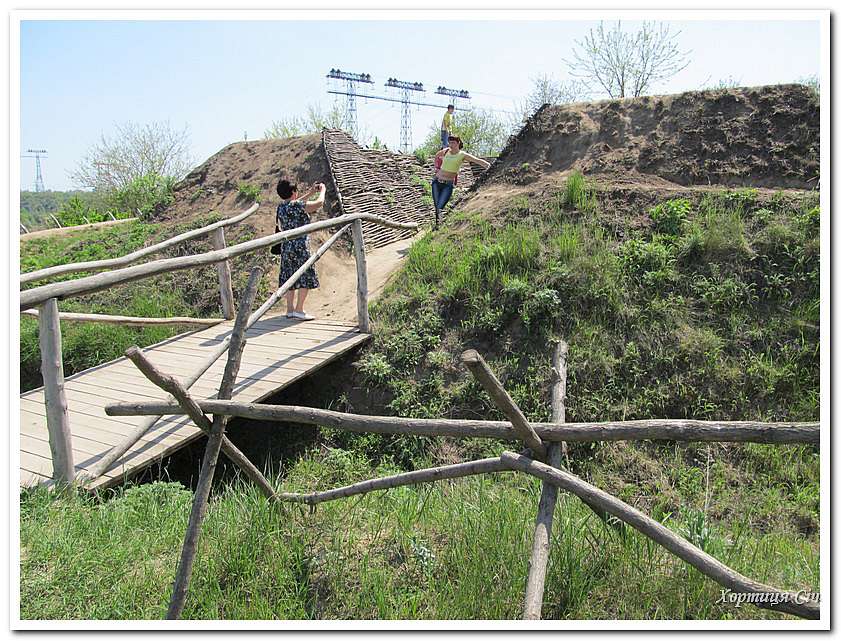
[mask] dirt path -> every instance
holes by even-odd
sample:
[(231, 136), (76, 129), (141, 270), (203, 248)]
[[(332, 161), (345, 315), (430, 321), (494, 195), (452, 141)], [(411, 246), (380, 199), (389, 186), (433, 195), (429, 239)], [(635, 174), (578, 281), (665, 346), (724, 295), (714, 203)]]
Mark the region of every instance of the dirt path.
[[(321, 286), (309, 293), (304, 310), (318, 318), (355, 322), (357, 317), (357, 276), (355, 260), (352, 255), (348, 256), (329, 250), (318, 262), (316, 266)], [(410, 246), (420, 235), (402, 240), (374, 250), (367, 254), (369, 301), (375, 300), (384, 288), (392, 274), (401, 266)], [(279, 271), (275, 268), (271, 277), (276, 281)], [(275, 309), (283, 311), (285, 303), (279, 303)], [(319, 244), (317, 240), (312, 247), (313, 250)]]

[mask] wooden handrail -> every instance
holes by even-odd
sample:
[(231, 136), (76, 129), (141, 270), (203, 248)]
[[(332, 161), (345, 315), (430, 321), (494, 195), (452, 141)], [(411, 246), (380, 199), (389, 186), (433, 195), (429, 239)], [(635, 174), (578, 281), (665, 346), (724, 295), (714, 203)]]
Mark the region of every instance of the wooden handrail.
[(20, 292), (20, 310), (32, 308), (52, 298), (64, 298), (86, 294), (106, 289), (115, 285), (145, 278), (162, 273), (192, 268), (215, 263), (276, 244), (280, 241), (301, 237), (315, 231), (332, 227), (346, 225), (356, 220), (366, 220), (390, 227), (401, 229), (418, 229), (417, 223), (399, 223), (373, 214), (351, 214), (332, 218), (231, 246), (223, 250), (217, 250), (196, 255), (169, 258), (89, 276), (83, 278), (44, 285)]
[[(128, 326), (171, 325), (189, 325), (210, 327), (226, 321), (221, 318), (205, 319), (186, 317), (169, 317), (161, 318), (121, 316), (113, 315), (59, 312), (58, 317), (60, 321), (85, 322), (95, 322)], [(38, 318), (39, 310), (29, 309), (20, 313)]]
[(25, 273), (20, 275), (20, 283), (23, 284), (56, 276), (84, 271), (89, 272), (99, 271), (128, 265), (147, 256), (157, 253), (177, 244), (212, 232), (217, 229), (238, 223), (256, 212), (259, 206), (256, 202), (247, 210), (235, 216), (216, 222), (204, 227), (186, 232), (151, 246), (143, 248), (121, 257), (110, 259), (65, 264)]
[[(654, 419), (610, 422), (570, 423), (558, 424), (529, 421), (530, 426), (541, 440), (548, 442), (583, 442), (629, 440), (661, 440), (715, 442), (752, 442), (782, 444), (800, 443), (819, 444), (820, 422), (784, 423), (733, 421), (711, 421), (676, 419)], [(206, 414), (224, 414), (242, 418), (309, 424), (359, 432), (515, 440), (520, 439), (509, 421), (496, 421), (447, 419), (423, 419), (351, 414), (309, 407), (243, 403), (231, 401), (200, 400), (199, 405)], [(116, 403), (104, 406), (108, 416), (162, 415), (181, 415), (185, 412), (177, 403), (166, 401)]]

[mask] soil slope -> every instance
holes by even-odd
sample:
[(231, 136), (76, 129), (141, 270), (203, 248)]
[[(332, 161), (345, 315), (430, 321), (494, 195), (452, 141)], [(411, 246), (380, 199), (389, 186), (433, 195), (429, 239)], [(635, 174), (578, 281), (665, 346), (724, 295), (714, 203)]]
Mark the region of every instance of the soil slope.
[(777, 85), (759, 87), (730, 89), (556, 106), (544, 105), (509, 142), (500, 157), (478, 183), (507, 182), (526, 184), (548, 173), (578, 170), (586, 174), (601, 174), (627, 182), (649, 183), (653, 176), (683, 186), (709, 185), (805, 189), (815, 188), (819, 167), (819, 105), (811, 91), (802, 85)]

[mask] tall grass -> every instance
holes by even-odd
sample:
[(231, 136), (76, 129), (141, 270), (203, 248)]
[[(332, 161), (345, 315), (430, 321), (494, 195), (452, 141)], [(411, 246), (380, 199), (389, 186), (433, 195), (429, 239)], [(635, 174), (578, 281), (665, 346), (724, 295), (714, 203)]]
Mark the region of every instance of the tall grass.
[[(321, 505), (313, 512), (268, 503), (252, 486), (238, 482), (211, 498), (184, 615), (187, 619), (517, 619), (521, 611), (539, 482), (525, 475), (503, 474), (387, 491)], [(75, 496), (51, 497), (41, 490), (22, 497), (21, 550), (21, 618), (162, 618), (165, 613), (192, 495), (177, 484), (160, 483), (125, 489), (109, 500), (98, 501)], [(544, 603), (544, 618), (786, 618), (779, 614), (746, 606), (715, 605), (720, 588), (634, 531), (619, 533), (606, 526), (574, 497), (562, 497), (557, 508)], [(727, 532), (710, 523), (705, 535), (711, 552), (746, 575), (784, 588), (813, 590), (819, 582), (817, 544), (755, 529), (746, 514), (735, 514)], [(393, 471), (388, 465), (375, 468), (359, 454), (333, 451), (323, 455), (312, 453), (288, 468), (283, 489), (323, 488)], [(697, 513), (683, 511), (659, 518), (683, 535), (697, 526)], [(724, 479), (719, 472), (712, 473), (714, 485)], [(763, 494), (763, 487), (752, 487), (750, 495)]]

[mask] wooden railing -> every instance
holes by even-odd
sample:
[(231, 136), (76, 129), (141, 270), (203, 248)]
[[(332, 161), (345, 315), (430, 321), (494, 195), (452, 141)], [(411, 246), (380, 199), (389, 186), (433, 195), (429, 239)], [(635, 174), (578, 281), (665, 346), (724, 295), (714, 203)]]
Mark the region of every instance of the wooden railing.
[[(359, 332), (369, 333), (367, 275), (362, 220), (396, 228), (417, 229), (417, 224), (398, 223), (376, 216), (365, 214), (344, 215), (235, 245), (226, 248), (224, 227), (240, 222), (257, 211), (257, 203), (241, 214), (183, 234), (119, 258), (56, 266), (21, 276), (21, 283), (72, 273), (120, 268), (72, 280), (38, 286), (20, 292), (20, 312), (38, 317), (47, 423), (53, 466), (53, 479), (59, 483), (83, 482), (101, 476), (157, 422), (160, 416), (149, 417), (106, 454), (88, 474), (76, 476), (74, 470), (68, 409), (64, 389), (60, 321), (121, 323), (126, 325), (167, 324), (214, 325), (223, 321), (219, 319), (168, 318), (158, 319), (86, 314), (59, 313), (57, 300), (91, 293), (158, 274), (216, 264), (219, 269), (220, 293), (224, 315), (231, 319), (235, 313), (229, 259), (265, 248), (282, 241), (300, 237), (318, 230), (341, 226), (326, 242), (245, 321), (244, 332), (255, 323), (280, 300), (304, 272), (317, 261), (347, 230), (352, 230), (358, 278), (357, 305)], [(124, 266), (181, 242), (212, 233), (214, 250), (200, 254), (162, 259), (139, 265)], [(188, 389), (229, 349), (231, 340), (228, 336), (185, 381)]]

